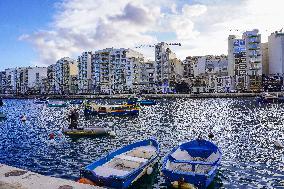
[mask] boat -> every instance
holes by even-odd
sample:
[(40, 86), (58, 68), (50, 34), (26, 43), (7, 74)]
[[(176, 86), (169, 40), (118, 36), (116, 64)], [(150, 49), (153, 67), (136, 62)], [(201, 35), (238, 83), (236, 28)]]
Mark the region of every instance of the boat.
[(284, 103), (284, 97), (279, 97), (278, 94), (276, 95), (268, 93), (264, 93), (260, 96), (256, 97), (256, 102), (259, 103)]
[(81, 128), (73, 129), (63, 128), (62, 130), (63, 134), (70, 136), (82, 137), (87, 136), (94, 136), (107, 135), (111, 135), (112, 133), (110, 129), (105, 128), (101, 128), (95, 127), (97, 128)]
[(157, 104), (155, 100), (147, 99), (140, 100), (136, 98), (130, 98), (129, 100), (128, 98), (127, 104), (130, 105), (134, 105), (138, 104), (142, 106), (152, 105), (156, 105)]
[(162, 172), (165, 178), (167, 184), (171, 186), (178, 186), (179, 188), (183, 185), (185, 185), (200, 188), (204, 188), (208, 187), (213, 180), (216, 173), (217, 169), (220, 164), (222, 158), (222, 154), (220, 150), (216, 145), (209, 141), (201, 139), (197, 139), (189, 142), (184, 143), (172, 149), (170, 153), (166, 156), (163, 162), (162, 168)]
[(36, 98), (35, 100), (34, 98), (34, 103), (37, 104), (43, 104), (48, 103), (48, 99), (46, 98)]
[(48, 102), (48, 107), (65, 107), (68, 105), (63, 101), (52, 101)]
[(160, 151), (158, 142), (154, 139), (148, 139), (142, 141), (136, 142), (123, 147), (94, 162), (82, 169), (81, 172), (82, 177), (92, 181), (97, 185), (102, 186), (113, 188), (122, 189), (128, 188), (130, 186), (145, 174), (151, 174), (153, 170), (153, 166), (156, 164), (158, 157)]
[(82, 104), (83, 102), (83, 100), (77, 99), (73, 99), (75, 100), (71, 100), (70, 103), (71, 104)]
[(97, 104), (90, 102), (92, 103), (85, 104), (84, 114), (85, 116), (94, 115), (104, 115), (121, 116), (128, 115), (130, 116), (139, 115), (139, 112), (140, 108), (136, 105), (123, 104), (121, 105), (101, 105)]

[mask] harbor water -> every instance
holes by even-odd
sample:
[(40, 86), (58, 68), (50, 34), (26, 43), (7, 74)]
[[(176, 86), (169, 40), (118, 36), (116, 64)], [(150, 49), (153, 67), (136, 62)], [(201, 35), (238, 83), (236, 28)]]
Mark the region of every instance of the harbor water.
[[(210, 188), (284, 188), (284, 150), (274, 148), (274, 141), (279, 138), (284, 144), (284, 104), (272, 104), (260, 105), (256, 103), (254, 98), (202, 99), (180, 99), (159, 99), (157, 105), (142, 107), (139, 116), (133, 117), (118, 117), (106, 116), (85, 118), (81, 107), (79, 126), (88, 127), (108, 127), (116, 133), (116, 137), (106, 136), (91, 138), (71, 138), (62, 134), (60, 129), (68, 126), (67, 116), (70, 109), (76, 105), (60, 108), (47, 106), (43, 104), (34, 104), (32, 100), (25, 100), (9, 99), (4, 100), (4, 106), (0, 108), (0, 112), (7, 114), (7, 119), (0, 120), (0, 163), (25, 169), (46, 175), (75, 180), (80, 177), (79, 170), (86, 165), (120, 147), (138, 140), (154, 137), (161, 143), (160, 159), (153, 174), (140, 180), (132, 188), (166, 188), (163, 178), (160, 173), (160, 169), (163, 158), (173, 147), (181, 143), (201, 136), (207, 140), (209, 132), (214, 134), (213, 142), (219, 146), (223, 154), (223, 158), (217, 174)], [(114, 104), (123, 102), (123, 100), (95, 100), (99, 103)], [(49, 133), (55, 133), (55, 140), (49, 140)], [(22, 122), (20, 118), (24, 113), (28, 121)]]

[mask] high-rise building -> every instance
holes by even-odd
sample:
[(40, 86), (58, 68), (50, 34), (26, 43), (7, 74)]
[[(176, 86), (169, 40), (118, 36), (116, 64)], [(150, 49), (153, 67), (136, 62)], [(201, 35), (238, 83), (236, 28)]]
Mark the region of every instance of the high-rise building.
[(158, 86), (158, 91), (161, 92), (165, 93), (172, 92), (173, 88), (179, 77), (181, 77), (183, 71), (182, 68), (182, 62), (176, 58), (176, 57), (175, 53), (171, 51), (168, 44), (164, 42), (162, 42), (155, 45), (155, 49), (156, 77)]
[(83, 93), (91, 93), (93, 92), (92, 77), (92, 52), (83, 52), (81, 56), (79, 56), (77, 60), (78, 64), (78, 92), (82, 94)]
[(121, 93), (126, 93), (133, 92), (139, 87), (140, 71), (140, 64), (145, 60), (142, 54), (133, 50), (129, 49), (119, 48), (121, 49), (108, 48), (101, 50), (95, 52), (92, 59), (92, 75), (95, 92), (100, 93), (108, 94)]
[(269, 74), (274, 74), (272, 75), (278, 74), (282, 76), (283, 76), (284, 72), (284, 33), (275, 31), (277, 32), (272, 33), (268, 38), (268, 44), (269, 70)]
[(73, 86), (71, 85), (75, 83), (73, 82), (72, 81), (72, 77), (74, 80), (74, 77), (78, 77), (78, 62), (68, 57), (64, 57), (57, 61), (55, 65), (55, 87), (56, 93), (61, 94), (70, 94), (78, 92), (76, 86)]
[(243, 91), (259, 91), (261, 88), (262, 69), (261, 46), (261, 36), (256, 29), (255, 30), (249, 31), (244, 32), (242, 38), (238, 38), (234, 35), (230, 35), (228, 38), (228, 73), (232, 78), (233, 82), (233, 86), (236, 90)]

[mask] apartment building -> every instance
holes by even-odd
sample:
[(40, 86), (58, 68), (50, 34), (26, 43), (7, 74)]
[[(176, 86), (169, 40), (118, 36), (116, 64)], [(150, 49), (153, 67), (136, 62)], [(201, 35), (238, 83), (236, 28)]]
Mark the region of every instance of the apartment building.
[(139, 90), (140, 77), (140, 73), (141, 63), (145, 60), (142, 54), (133, 50), (129, 49), (119, 48), (121, 49), (108, 48), (101, 50), (95, 52), (92, 59), (92, 76), (94, 87), (96, 93), (112, 94), (119, 93), (131, 93)]
[(81, 56), (78, 56), (77, 63), (78, 61), (78, 81), (77, 79), (78, 85), (78, 92), (81, 94), (93, 93), (92, 74), (92, 52), (83, 52)]
[(74, 87), (73, 85), (74, 85), (73, 79), (78, 77), (78, 62), (68, 57), (64, 57), (57, 61), (54, 67), (55, 71), (55, 78), (54, 76), (55, 84), (55, 93), (60, 94), (73, 94), (77, 92), (78, 91), (77, 82)]
[(269, 74), (274, 75), (279, 75), (284, 76), (284, 33), (276, 31), (277, 32), (272, 33), (268, 38), (268, 48), (269, 66)]
[(141, 64), (141, 68), (140, 85), (140, 92), (145, 93), (157, 93), (156, 82), (155, 62), (156, 61), (151, 61), (149, 60), (147, 61), (146, 61)]
[(4, 71), (0, 71), (0, 94), (4, 94), (5, 93), (6, 79), (6, 72)]
[(182, 69), (182, 62), (176, 58), (176, 57), (175, 53), (171, 51), (168, 44), (164, 42), (162, 42), (155, 45), (155, 56), (156, 70), (157, 88), (158, 92), (166, 93), (173, 92), (173, 91), (175, 84), (182, 75), (183, 70)]

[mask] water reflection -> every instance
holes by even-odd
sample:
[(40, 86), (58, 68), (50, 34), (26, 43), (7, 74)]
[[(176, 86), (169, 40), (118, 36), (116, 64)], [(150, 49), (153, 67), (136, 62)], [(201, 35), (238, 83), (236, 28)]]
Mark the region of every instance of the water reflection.
[[(0, 162), (48, 175), (64, 178), (75, 179), (79, 177), (79, 169), (115, 149), (138, 140), (153, 136), (161, 143), (161, 160), (170, 149), (182, 142), (196, 138), (200, 134), (205, 137), (211, 132), (215, 136), (213, 140), (221, 149), (223, 153), (222, 164), (211, 188), (269, 188), (282, 187), (283, 173), (283, 150), (276, 150), (273, 145), (273, 141), (283, 135), (283, 128), (284, 119), (283, 114), (284, 106), (280, 104), (256, 105), (253, 99), (240, 99), (161, 99), (156, 106), (143, 107), (139, 117), (96, 117), (85, 119), (81, 110), (80, 123), (84, 127), (99, 126), (108, 127), (115, 131), (117, 137), (77, 138), (61, 137), (56, 139), (55, 143), (48, 140), (48, 134), (52, 132), (60, 135), (60, 128), (68, 126), (67, 116), (70, 106), (66, 108), (50, 108), (40, 104), (34, 104), (32, 100), (4, 100), (5, 106), (1, 108), (9, 117), (5, 120), (0, 120)], [(160, 160), (154, 175), (140, 182), (136, 187), (149, 188), (165, 188), (164, 179), (160, 176), (159, 169), (161, 165)], [(28, 119), (24, 124), (19, 118), (24, 112)], [(117, 103), (122, 101), (100, 100), (99, 103)]]

